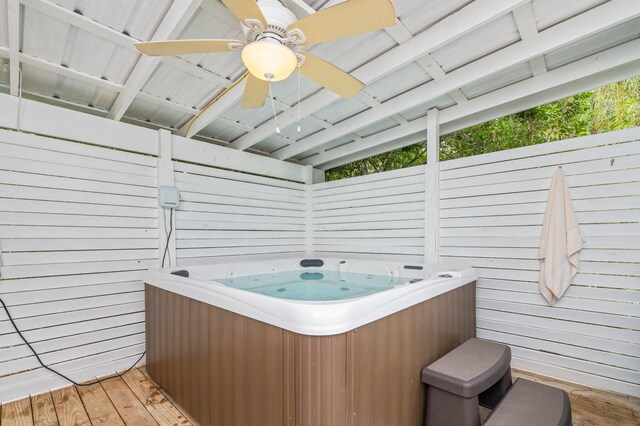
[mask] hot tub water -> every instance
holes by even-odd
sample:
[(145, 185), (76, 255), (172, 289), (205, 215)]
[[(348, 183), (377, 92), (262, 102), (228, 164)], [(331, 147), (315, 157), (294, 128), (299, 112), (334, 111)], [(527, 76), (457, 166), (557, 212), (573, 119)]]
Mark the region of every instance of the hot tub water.
[(313, 272), (287, 271), (237, 277), (232, 277), (212, 280), (226, 286), (282, 299), (309, 301), (330, 301), (350, 299), (384, 291), (410, 282), (411, 278), (326, 270), (314, 270)]

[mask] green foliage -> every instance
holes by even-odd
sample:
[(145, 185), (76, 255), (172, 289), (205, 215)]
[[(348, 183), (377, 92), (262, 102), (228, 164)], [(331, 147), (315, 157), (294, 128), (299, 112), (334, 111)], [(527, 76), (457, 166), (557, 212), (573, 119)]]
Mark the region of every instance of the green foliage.
[[(640, 76), (616, 83), (508, 116), (497, 119), (442, 136), (441, 141), (441, 160), (453, 159), (520, 147), (640, 126)], [(425, 143), (420, 143), (341, 166), (326, 172), (326, 180), (334, 180), (408, 167), (426, 163)]]
[(422, 143), (409, 146), (344, 165), (334, 169), (327, 171), (326, 176), (327, 181), (359, 176), (409, 167), (426, 163), (426, 144)]

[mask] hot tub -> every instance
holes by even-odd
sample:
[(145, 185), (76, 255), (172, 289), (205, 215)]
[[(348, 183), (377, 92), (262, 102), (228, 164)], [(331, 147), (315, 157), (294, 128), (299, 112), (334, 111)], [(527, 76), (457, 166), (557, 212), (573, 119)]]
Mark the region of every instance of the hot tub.
[(222, 425), (343, 424), (385, 424), (420, 425), (424, 410), (424, 390), (419, 377), (422, 368), (475, 334), (475, 272), (470, 269), (447, 269), (432, 265), (410, 265), (399, 263), (331, 258), (297, 259), (223, 264), (149, 271), (145, 275), (147, 339), (147, 368), (152, 378), (167, 391), (202, 424)]

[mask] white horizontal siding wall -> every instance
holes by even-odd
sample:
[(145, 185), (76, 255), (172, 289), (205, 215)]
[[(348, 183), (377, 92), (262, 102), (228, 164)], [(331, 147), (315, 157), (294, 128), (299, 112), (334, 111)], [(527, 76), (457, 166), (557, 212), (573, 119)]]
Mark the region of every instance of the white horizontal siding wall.
[[(569, 380), (633, 395), (640, 395), (640, 128), (442, 162), (440, 177), (441, 259), (443, 263), (463, 264), (475, 267), (479, 274), (477, 297), (478, 336), (508, 344), (512, 347), (515, 366)], [(580, 271), (570, 288), (555, 306), (549, 307), (537, 289), (539, 265), (536, 255), (551, 178), (559, 165), (566, 173), (572, 199), (586, 242), (581, 254)]]
[[(145, 269), (157, 267), (166, 241), (157, 201), (158, 182), (172, 185), (175, 167), (177, 186), (184, 190), (182, 210), (178, 214), (178, 253), (182, 265), (228, 259), (234, 256), (277, 256), (305, 250), (306, 191), (304, 185), (292, 182), (306, 180), (308, 168), (169, 134), (23, 99), (21, 104), (20, 127), (27, 134), (1, 128), (17, 128), (18, 98), (0, 93), (0, 249), (4, 264), (0, 269), (0, 293), (21, 328), (46, 363), (80, 381), (130, 367), (144, 351), (144, 295), (141, 277)], [(13, 330), (4, 312), (0, 312), (0, 403), (68, 384), (40, 367)], [(275, 176), (289, 181), (260, 177), (255, 174)], [(203, 163), (214, 167), (194, 166), (189, 162)]]
[[(0, 247), (2, 254), (0, 293), (26, 338), (32, 342), (44, 362), (79, 381), (132, 365), (144, 350), (144, 296), (141, 278), (143, 271), (158, 264), (157, 171), (155, 157), (120, 150), (0, 129)], [(0, 314), (0, 402), (66, 384), (65, 382), (39, 366), (35, 358), (21, 341), (2, 310)]]
[(312, 205), (313, 239), (313, 247), (316, 255), (378, 255), (385, 258), (415, 262), (424, 262), (425, 189), (425, 167), (421, 166), (411, 168), (313, 185)]
[[(440, 255), (443, 262), (475, 266), (480, 274), (478, 293), (478, 335), (512, 345), (515, 366), (594, 386), (640, 396), (640, 223), (640, 128), (444, 162), (440, 164)], [(156, 198), (159, 133), (24, 100), (23, 130), (47, 132), (56, 138), (0, 130), (0, 244), (4, 262), (0, 293), (46, 362), (80, 380), (130, 366), (144, 349), (142, 270), (158, 265), (160, 228)], [(311, 186), (252, 174), (268, 174), (296, 181), (306, 180), (310, 171), (291, 163), (265, 162), (259, 157), (173, 136), (174, 177), (182, 193), (182, 205), (176, 213), (176, 252), (180, 266), (229, 260), (301, 254), (313, 247), (316, 255), (372, 256), (418, 263), (424, 259), (425, 207), (425, 167), (418, 167)], [(559, 164), (567, 173), (574, 204), (587, 240), (582, 256), (581, 271), (566, 294), (555, 307), (548, 307), (536, 289), (538, 265), (535, 256), (551, 176)], [(0, 312), (0, 402), (65, 384), (39, 367), (14, 334), (5, 315)], [(0, 126), (11, 127), (13, 122), (14, 98), (0, 95)], [(192, 160), (215, 166), (192, 165)], [(245, 173), (229, 171), (225, 168), (242, 169)]]
[(304, 184), (180, 162), (174, 162), (175, 172), (175, 184), (181, 192), (181, 202), (176, 214), (176, 254), (179, 265), (203, 264), (228, 260), (230, 256), (275, 257), (302, 255), (305, 251), (305, 220), (307, 204)]

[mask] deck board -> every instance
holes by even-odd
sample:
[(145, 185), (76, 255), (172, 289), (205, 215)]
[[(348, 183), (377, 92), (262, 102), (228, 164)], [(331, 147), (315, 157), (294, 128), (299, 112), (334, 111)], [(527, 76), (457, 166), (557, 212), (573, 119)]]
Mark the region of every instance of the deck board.
[(78, 391), (92, 424), (95, 426), (103, 425), (114, 426), (126, 426), (113, 404), (100, 384), (94, 384), (89, 386), (78, 387)]
[(63, 425), (71, 425), (78, 426), (91, 425), (89, 418), (75, 386), (72, 386), (54, 390), (51, 391), (58, 420)]
[[(147, 374), (146, 369), (142, 368), (133, 370), (122, 377), (113, 378), (92, 386), (68, 387), (3, 404), (0, 408), (0, 426), (61, 425), (154, 426), (198, 426), (197, 422), (177, 404), (173, 400), (163, 389), (159, 388)], [(563, 389), (569, 394), (572, 406), (573, 426), (635, 426), (640, 424), (640, 398), (606, 392), (522, 371), (513, 370), (513, 379), (520, 377), (540, 382)], [(489, 415), (489, 410), (482, 409), (482, 419)]]
[(31, 401), (33, 420), (34, 426), (55, 426), (59, 425), (58, 419), (56, 414), (52, 396), (50, 392), (37, 395), (31, 396)]
[(1, 424), (4, 426), (29, 426), (33, 425), (33, 421), (30, 398), (24, 398), (24, 399), (13, 401), (3, 405), (1, 415)]
[(137, 370), (141, 372), (145, 376), (149, 382), (155, 386), (158, 390), (177, 410), (181, 412), (190, 423), (194, 426), (200, 426), (200, 423), (195, 420), (186, 410), (175, 401), (171, 395), (162, 388), (155, 383), (148, 373), (145, 366), (140, 366)]
[(157, 422), (161, 425), (192, 425), (185, 416), (159, 391), (155, 385), (150, 382), (144, 374), (137, 369), (129, 372), (122, 377), (128, 386)]
[(131, 389), (127, 385), (122, 378), (116, 377), (100, 383), (122, 418), (127, 425), (146, 426), (157, 426), (159, 425), (138, 399)]

